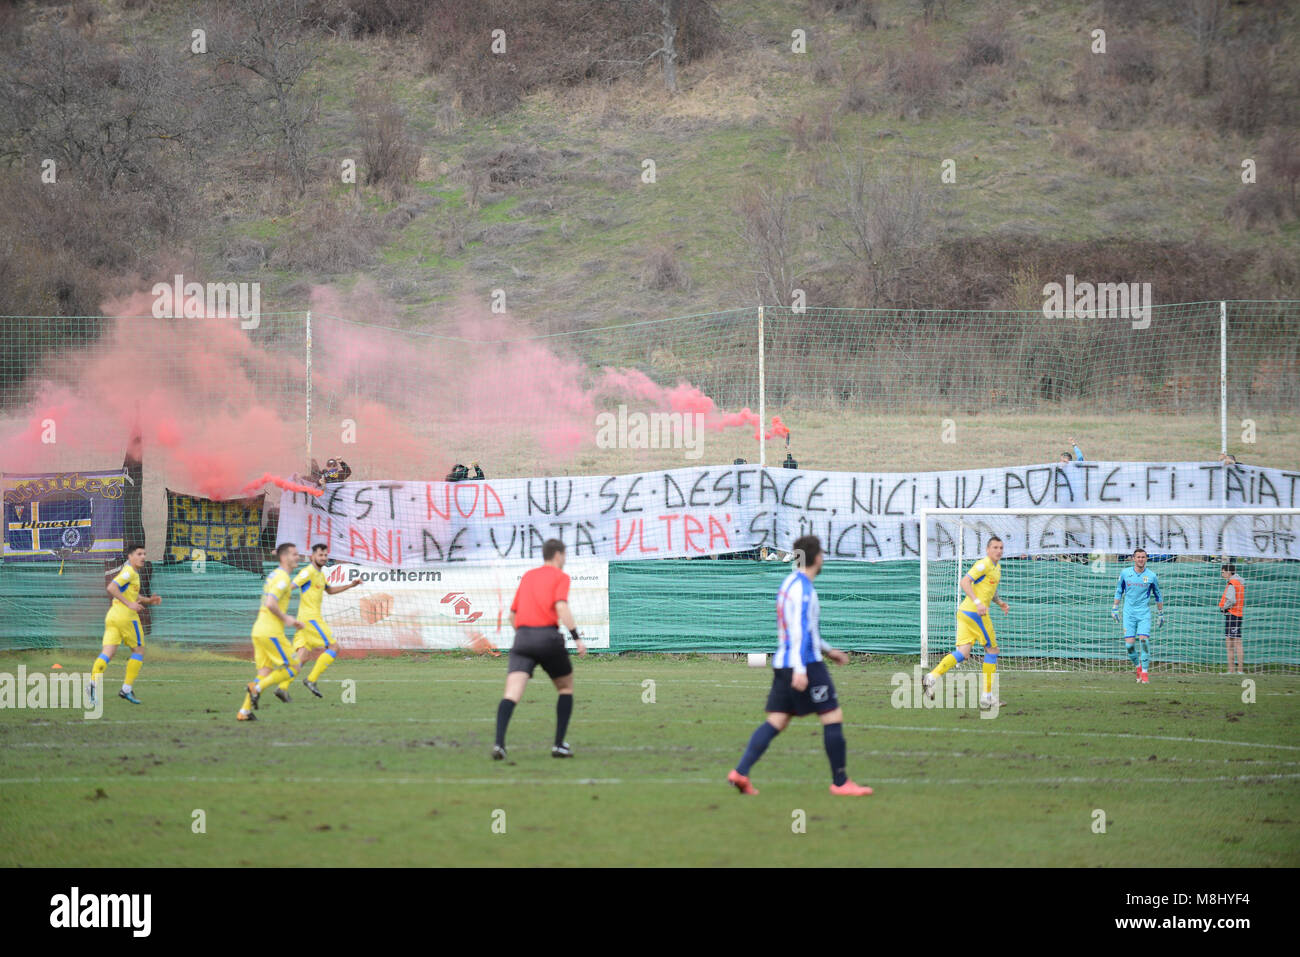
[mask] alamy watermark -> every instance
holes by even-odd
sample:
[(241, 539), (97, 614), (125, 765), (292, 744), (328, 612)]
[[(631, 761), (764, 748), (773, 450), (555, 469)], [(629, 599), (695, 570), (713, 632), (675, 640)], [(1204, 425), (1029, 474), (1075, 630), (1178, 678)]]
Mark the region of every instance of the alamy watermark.
[(981, 705), (984, 677), (982, 672), (948, 672), (937, 679), (934, 699), (925, 694), (922, 666), (916, 665), (911, 672), (897, 672), (891, 676), (891, 706), (897, 709), (978, 709), (981, 719), (996, 718), (1000, 707), (998, 696), (999, 676), (997, 672), (993, 673), (991, 683), (992, 703), (987, 706)]
[(603, 449), (683, 449), (685, 458), (692, 460), (699, 459), (703, 453), (704, 413), (664, 412), (629, 412), (626, 405), (620, 403), (617, 412), (601, 412), (596, 417), (596, 446)]
[(15, 673), (0, 673), (0, 709), (58, 709), (81, 710), (85, 719), (92, 720), (101, 718), (103, 710), (102, 680), (97, 680), (93, 673), (28, 671), (24, 665), (20, 665)]
[(203, 318), (238, 317), (242, 329), (254, 329), (260, 325), (260, 283), (237, 282), (217, 283), (185, 282), (182, 274), (176, 274), (171, 284), (159, 282), (150, 289), (154, 299), (152, 313), (155, 318)]
[(73, 886), (68, 894), (56, 894), (50, 900), (51, 911), (49, 921), (51, 927), (61, 929), (94, 928), (110, 928), (129, 929), (136, 938), (148, 937), (151, 932), (151, 915), (152, 895), (147, 893), (100, 894), (83, 893), (79, 887)]
[(1152, 300), (1151, 283), (1105, 283), (1077, 282), (1072, 274), (1067, 274), (1065, 283), (1047, 283), (1042, 290), (1044, 298), (1043, 313), (1045, 317), (1055, 319), (1123, 318), (1131, 320), (1131, 328), (1144, 329), (1150, 326)]

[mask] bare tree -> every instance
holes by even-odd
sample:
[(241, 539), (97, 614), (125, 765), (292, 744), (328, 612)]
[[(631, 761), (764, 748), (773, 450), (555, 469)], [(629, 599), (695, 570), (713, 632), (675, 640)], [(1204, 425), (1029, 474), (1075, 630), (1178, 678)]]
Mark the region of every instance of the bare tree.
[(622, 9), (628, 22), (636, 26), (625, 38), (618, 38), (606, 47), (606, 56), (596, 61), (606, 73), (617, 76), (658, 60), (662, 65), (665, 87), (671, 94), (678, 91), (677, 65), (690, 56), (691, 38), (704, 35), (720, 36), (722, 30), (720, 18), (708, 0), (622, 0)]
[(319, 54), (309, 32), (317, 22), (314, 0), (222, 0), (212, 6), (209, 48), (217, 63), (235, 69), (242, 82), (233, 90), (243, 101), (243, 120), (256, 139), (268, 138), (277, 144), (300, 197), (305, 192), (313, 145), (313, 125), (319, 102), (319, 91), (305, 81)]
[(744, 192), (737, 204), (738, 225), (737, 231), (744, 244), (745, 266), (752, 279), (758, 301), (774, 305), (790, 306), (799, 277), (794, 261), (794, 213), (797, 197), (784, 189), (759, 185)]
[(676, 39), (677, 27), (676, 16), (679, 0), (660, 0), (660, 8), (662, 28), (662, 45), (656, 53), (662, 56), (665, 85), (669, 93), (676, 93), (678, 89), (676, 71), (678, 55), (676, 49)]
[(1268, 175), (1286, 184), (1292, 212), (1300, 211), (1297, 205), (1297, 185), (1300, 181), (1300, 153), (1297, 149), (1296, 133), (1289, 130), (1278, 130), (1271, 134), (1264, 144), (1264, 154)]
[(1213, 51), (1223, 34), (1227, 15), (1227, 0), (1191, 0), (1185, 10), (1186, 26), (1193, 38), (1200, 63), (1199, 93), (1208, 93), (1212, 85)]
[[(0, 141), (7, 156), (54, 160), (59, 171), (77, 170), (93, 185), (106, 190), (153, 175), (163, 153), (195, 146), (205, 138), (204, 111), (198, 107), (196, 87), (178, 60), (150, 47), (134, 45), (120, 55), (60, 25), (34, 31), (10, 55), (6, 70), (0, 76)], [(176, 109), (181, 102), (190, 109)]]
[(829, 199), (822, 209), (831, 235), (847, 259), (861, 293), (872, 305), (909, 305), (924, 297), (925, 267), (936, 238), (936, 204), (933, 194), (909, 175), (880, 171), (860, 153), (850, 156), (837, 148), (829, 157)]

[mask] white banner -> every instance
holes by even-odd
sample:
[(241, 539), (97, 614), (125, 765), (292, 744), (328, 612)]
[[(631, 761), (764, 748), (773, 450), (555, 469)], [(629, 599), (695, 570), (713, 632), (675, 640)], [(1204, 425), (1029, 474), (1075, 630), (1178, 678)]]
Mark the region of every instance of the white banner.
[[(1045, 465), (918, 473), (825, 472), (749, 466), (707, 466), (621, 476), (514, 479), (465, 482), (349, 482), (330, 485), (320, 497), (287, 492), (281, 505), (277, 539), (304, 547), (326, 541), (335, 560), (396, 569), (515, 560), (539, 562), (544, 540), (557, 537), (566, 544), (569, 558), (597, 558), (608, 561), (694, 557), (763, 548), (788, 550), (799, 535), (817, 534), (832, 560), (872, 561), (919, 558), (918, 510), (927, 507), (1059, 508), (1175, 507), (1179, 508), (1300, 507), (1300, 471), (1195, 463), (1076, 462)], [(1292, 516), (1102, 517), (1070, 516), (1032, 528), (1015, 517), (972, 521), (1005, 539), (1007, 555), (1127, 551), (1140, 545), (1155, 554), (1230, 554), (1236, 557), (1300, 558)], [(953, 545), (935, 541), (931, 558), (951, 557)]]
[[(510, 606), (521, 577), (539, 562), (515, 562), (445, 565), (409, 570), (367, 567), (345, 564), (331, 564), (326, 574), (327, 585), (341, 585), (360, 578), (364, 584), (340, 594), (324, 596), (322, 611), (343, 649), (465, 649), (474, 633), (480, 633), (501, 650), (508, 650), (514, 638), (509, 622)], [(609, 648), (608, 564), (597, 560), (567, 560), (564, 571), (571, 576), (569, 604), (584, 642), (591, 648)]]

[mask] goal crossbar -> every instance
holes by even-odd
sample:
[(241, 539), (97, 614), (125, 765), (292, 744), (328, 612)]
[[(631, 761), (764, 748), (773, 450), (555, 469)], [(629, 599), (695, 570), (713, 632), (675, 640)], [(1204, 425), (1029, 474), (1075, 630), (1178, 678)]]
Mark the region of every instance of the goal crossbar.
[(928, 663), (929, 614), (928, 603), (929, 568), (930, 564), (928, 526), (930, 518), (975, 516), (1022, 515), (1038, 516), (1069, 515), (1108, 516), (1194, 516), (1239, 515), (1243, 517), (1264, 516), (1288, 516), (1300, 518), (1300, 508), (1260, 507), (1235, 507), (1203, 508), (1152, 507), (1064, 508), (992, 508), (970, 507), (925, 507), (918, 509), (920, 558), (919, 580), (920, 626), (920, 661), (923, 667)]

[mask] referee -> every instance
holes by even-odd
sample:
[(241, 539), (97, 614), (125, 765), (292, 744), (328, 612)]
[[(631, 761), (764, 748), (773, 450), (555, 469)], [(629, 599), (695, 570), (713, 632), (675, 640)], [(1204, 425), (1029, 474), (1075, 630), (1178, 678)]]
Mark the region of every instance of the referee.
[(575, 642), (578, 655), (585, 656), (587, 649), (578, 632), (568, 602), (570, 579), (564, 571), (565, 545), (555, 538), (543, 543), (543, 564), (523, 575), (511, 606), (510, 623), (516, 630), (508, 662), (508, 671), (503, 698), (498, 707), (495, 742), (492, 751), (494, 761), (506, 758), (505, 737), (510, 719), (536, 666), (540, 664), (557, 689), (555, 742), (551, 752), (555, 758), (573, 757), (573, 751), (564, 739), (573, 708), (573, 668), (558, 626), (562, 622)]

